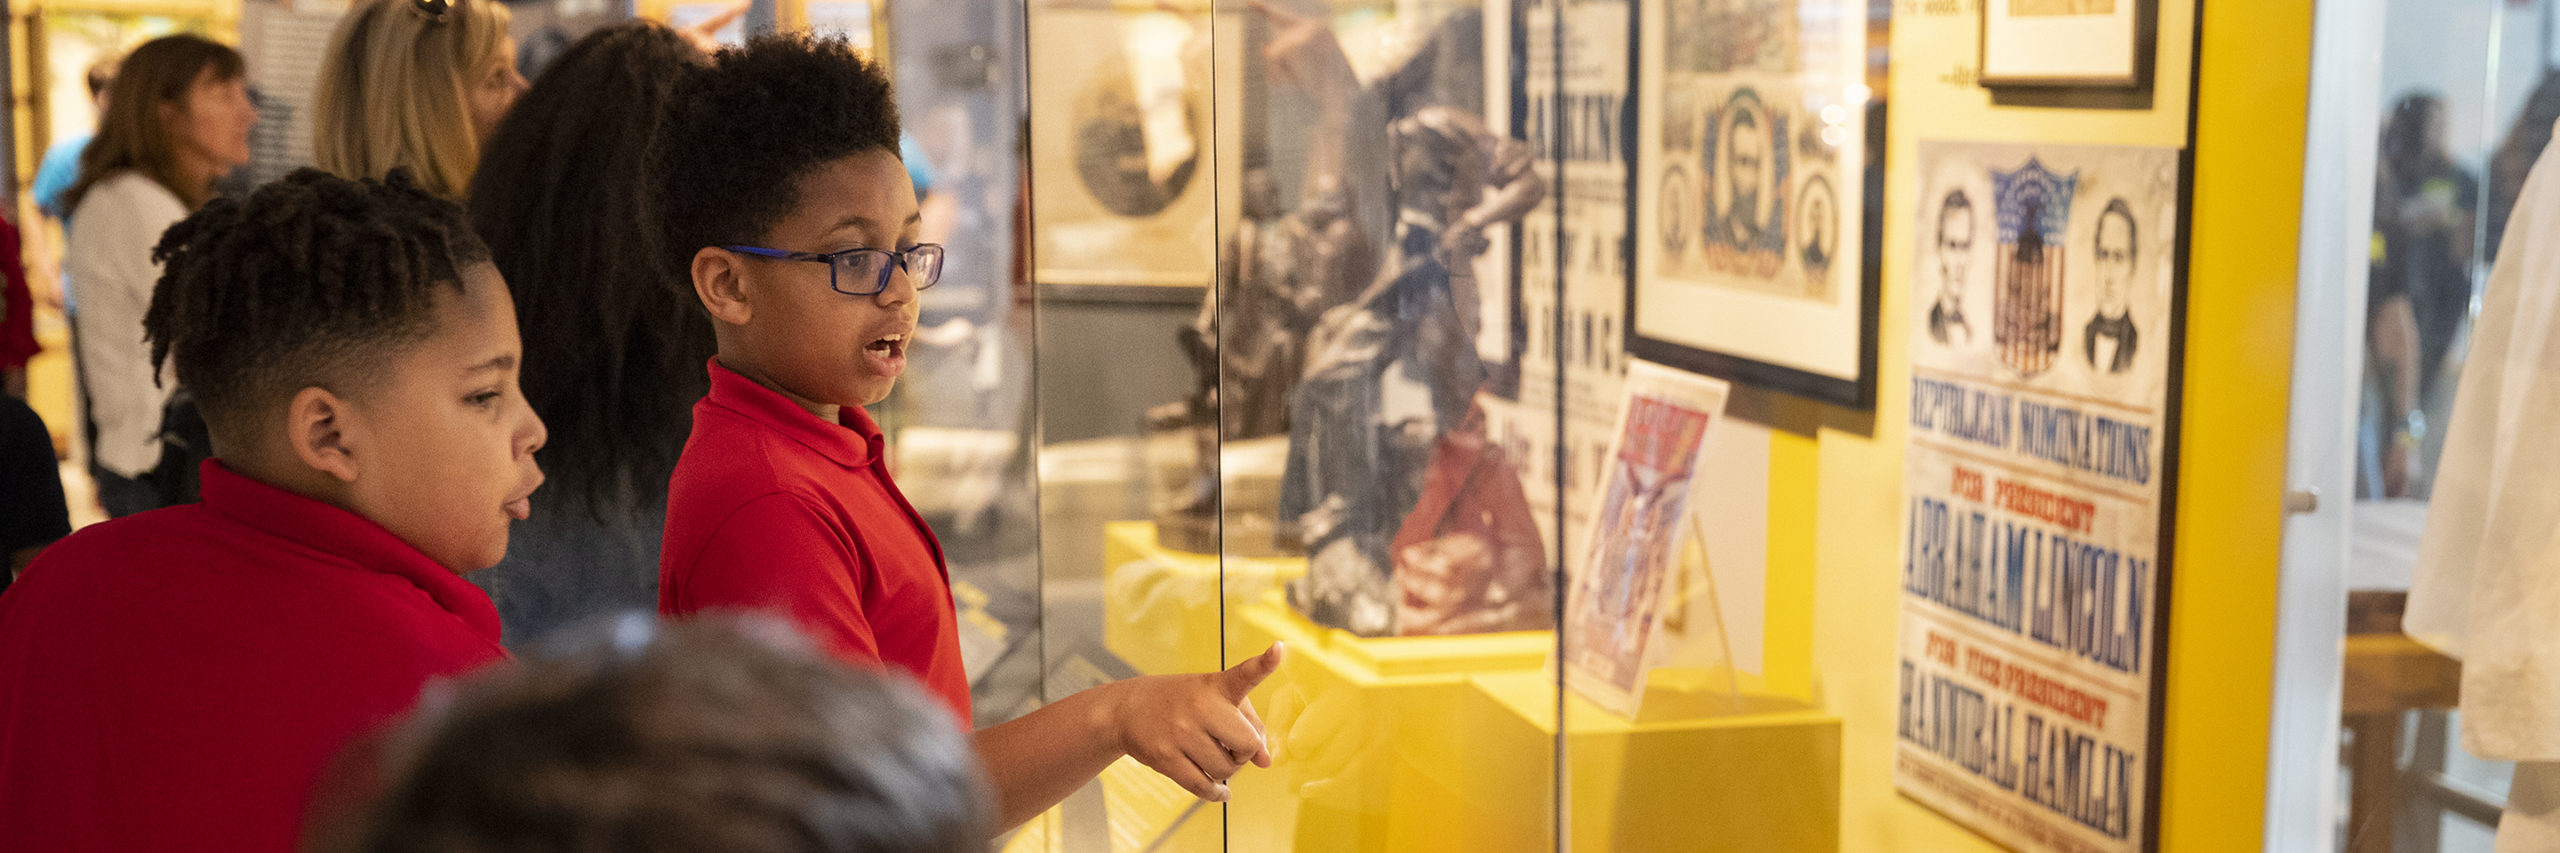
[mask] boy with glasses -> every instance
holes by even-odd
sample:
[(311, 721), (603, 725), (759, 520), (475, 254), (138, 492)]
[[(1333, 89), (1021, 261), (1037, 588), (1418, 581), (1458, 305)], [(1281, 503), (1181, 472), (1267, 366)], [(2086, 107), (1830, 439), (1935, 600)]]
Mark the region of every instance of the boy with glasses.
[[(782, 35), (759, 38), (678, 84), (658, 140), (658, 200), (664, 234), (715, 330), (718, 356), (710, 363), (710, 389), (670, 483), (659, 609), (670, 617), (728, 609), (767, 610), (789, 616), (842, 660), (911, 672), (966, 726), (971, 708), (947, 574), (937, 541), (888, 474), (881, 431), (861, 407), (884, 400), (902, 371), (918, 315), (918, 294), (939, 279), (941, 247), (915, 243), (920, 220), (916, 194), (899, 157), (897, 111), (886, 75), (842, 41)], [(1206, 800), (1226, 799), (1226, 779), (1247, 763), (1269, 766), (1263, 730), (1245, 696), (1279, 664), (1277, 646), (1223, 673), (1135, 678), (1074, 695), (972, 738), (996, 793), (1000, 826), (1010, 828), (1054, 805), (1123, 755), (1133, 756)]]

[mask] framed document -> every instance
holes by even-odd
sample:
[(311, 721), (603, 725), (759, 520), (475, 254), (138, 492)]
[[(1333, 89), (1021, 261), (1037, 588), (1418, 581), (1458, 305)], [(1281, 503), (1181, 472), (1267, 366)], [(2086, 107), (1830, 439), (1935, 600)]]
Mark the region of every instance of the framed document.
[(2151, 0), (1984, 0), (1980, 81), (1987, 86), (2049, 86), (2135, 88), (2146, 84), (2154, 8)]
[(1881, 102), (1866, 82), (1872, 31), (1866, 3), (1858, 0), (1666, 0), (1641, 4), (1635, 35), (1636, 165), (1630, 214), (1637, 248), (1626, 325), (1630, 356), (1843, 406), (1866, 408), (1873, 404), (1880, 265), (1870, 245), (1881, 232), (1880, 177), (1883, 119)]

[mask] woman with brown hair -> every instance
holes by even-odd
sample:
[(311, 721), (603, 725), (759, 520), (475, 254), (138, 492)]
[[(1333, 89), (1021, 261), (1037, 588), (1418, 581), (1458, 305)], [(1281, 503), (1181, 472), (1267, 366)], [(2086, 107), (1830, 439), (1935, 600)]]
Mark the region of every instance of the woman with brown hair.
[(528, 84), (516, 68), (516, 43), (508, 34), (510, 13), (494, 0), (359, 0), (335, 29), (323, 61), (314, 98), (314, 153), (317, 167), (349, 179), (381, 178), (395, 167), (407, 166), (422, 187), (448, 198), (460, 198), (472, 179), (482, 146)]
[(157, 508), (159, 495), (144, 479), (161, 460), (160, 426), (168, 392), (151, 367), (141, 321), (160, 271), (151, 254), (164, 230), (213, 197), (215, 180), (250, 161), (248, 135), (258, 116), (247, 94), (243, 59), (234, 49), (194, 35), (173, 35), (147, 42), (128, 55), (111, 89), (99, 131), (82, 155), (79, 177), (65, 194), (68, 240), (64, 268), (82, 309), (75, 334), (92, 438), (91, 472), (97, 479), (100, 502), (112, 517)]

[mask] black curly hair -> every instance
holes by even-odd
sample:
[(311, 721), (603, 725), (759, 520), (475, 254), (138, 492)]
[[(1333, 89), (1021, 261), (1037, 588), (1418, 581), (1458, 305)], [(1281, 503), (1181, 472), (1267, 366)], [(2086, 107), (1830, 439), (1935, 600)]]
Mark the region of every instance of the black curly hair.
[(664, 264), (646, 182), (647, 141), (656, 133), (676, 81), (708, 63), (674, 30), (648, 21), (631, 21), (597, 30), (553, 62), (489, 137), (468, 193), (470, 218), (510, 286), (525, 345), (522, 392), (556, 438), (536, 453), (551, 485), (535, 494), (537, 505), (578, 507), (599, 515), (626, 496), (644, 505), (662, 503), (668, 476), (691, 426), (690, 405), (708, 390), (704, 365), (715, 349), (712, 334), (682, 273)]
[(217, 442), (249, 440), (258, 408), (279, 402), (304, 387), (323, 385), (354, 394), (384, 377), (389, 356), (433, 334), (433, 292), (440, 287), (463, 292), (462, 271), (488, 261), (487, 250), (470, 228), (459, 206), (426, 192), (402, 169), (381, 180), (350, 181), (307, 167), (259, 188), (244, 199), (218, 199), (166, 230), (152, 255), (164, 268), (142, 322), (155, 369), (174, 358), (177, 381), (192, 393)]
[(656, 183), (666, 247), (680, 276), (701, 247), (758, 241), (799, 202), (799, 180), (830, 162), (874, 149), (897, 155), (900, 127), (892, 86), (884, 71), (843, 39), (791, 32), (758, 36), (742, 47), (721, 50), (713, 67), (679, 82), (656, 145)]

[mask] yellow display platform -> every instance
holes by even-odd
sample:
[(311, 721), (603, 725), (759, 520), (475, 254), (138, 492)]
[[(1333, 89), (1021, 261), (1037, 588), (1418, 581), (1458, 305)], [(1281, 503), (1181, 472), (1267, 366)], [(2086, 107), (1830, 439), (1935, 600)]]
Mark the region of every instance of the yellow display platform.
[[(1160, 547), (1148, 522), (1121, 522), (1107, 526), (1105, 645), (1143, 673), (1198, 672), (1280, 641), (1290, 647), (1287, 662), (1254, 696), (1278, 759), (1270, 770), (1249, 769), (1231, 781), (1232, 804), (1188, 815), (1153, 798), (1141, 809), (1133, 782), (1105, 783), (1112, 819), (1138, 822), (1109, 828), (1115, 850), (1182, 822), (1163, 850), (1220, 850), (1198, 827), (1222, 823), (1226, 850), (1542, 851), (1556, 849), (1559, 813), (1574, 850), (1838, 850), (1840, 719), (1796, 700), (1770, 697), (1766, 681), (1695, 669), (1656, 670), (1636, 720), (1621, 718), (1566, 692), (1559, 726), (1559, 686), (1548, 666), (1555, 640), (1551, 631), (1448, 637), (1364, 638), (1316, 625), (1286, 605), (1280, 587), (1304, 572), (1303, 560), (1227, 558), (1180, 552)], [(1062, 837), (1052, 823), (1012, 847), (1038, 850)], [(1561, 810), (1555, 769), (1561, 732), (1570, 787)]]
[[(1582, 851), (1838, 851), (1841, 721), (1838, 715), (1782, 699), (1744, 696), (1741, 712), (1699, 717), (1730, 705), (1733, 694), (1696, 685), (1689, 674), (1660, 670), (1650, 682), (1644, 709), (1633, 722), (1567, 692), (1560, 727), (1553, 679), (1543, 673), (1501, 673), (1472, 679), (1471, 704), (1454, 716), (1465, 723), (1463, 757), (1546, 752), (1562, 730), (1568, 773), (1569, 850)], [(1539, 792), (1499, 782), (1503, 767), (1483, 768), (1461, 764), (1448, 770), (1464, 801), (1493, 815), (1547, 807)]]

